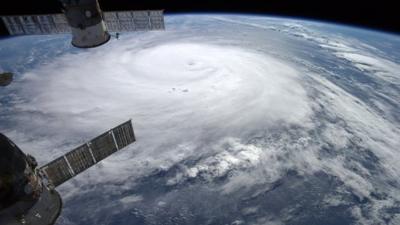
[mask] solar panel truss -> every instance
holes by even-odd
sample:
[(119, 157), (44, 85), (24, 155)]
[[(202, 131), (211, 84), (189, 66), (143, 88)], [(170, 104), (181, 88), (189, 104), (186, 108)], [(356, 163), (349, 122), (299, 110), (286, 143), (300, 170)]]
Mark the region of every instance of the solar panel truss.
[(157, 30), (161, 30), (165, 29), (163, 13), (163, 10), (153, 10), (149, 11), (118, 11), (104, 12), (103, 17), (109, 32), (117, 32), (136, 31)]
[(28, 35), (47, 34), (51, 34), (68, 33), (71, 31), (64, 14), (48, 14), (46, 15), (33, 15), (11, 16), (2, 16), (2, 19), (9, 32), (10, 35)]
[(54, 186), (58, 186), (75, 176), (117, 151), (136, 141), (131, 120), (126, 122), (106, 132), (60, 157), (54, 160), (41, 168), (42, 170), (47, 176)]

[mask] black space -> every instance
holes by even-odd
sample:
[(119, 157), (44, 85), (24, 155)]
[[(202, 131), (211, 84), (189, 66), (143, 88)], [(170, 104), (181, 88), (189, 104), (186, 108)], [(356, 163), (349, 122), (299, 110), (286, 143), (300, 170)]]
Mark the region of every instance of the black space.
[[(331, 1), (322, 0), (318, 1), (304, 0), (204, 0), (200, 1), (196, 0), (148, 0), (144, 1), (132, 0), (99, 0), (101, 8), (105, 11), (110, 10), (117, 10), (164, 9), (166, 13), (208, 12), (254, 13), (269, 15), (297, 17), (309, 19), (326, 21), (351, 25), (396, 33), (400, 34), (400, 9), (395, 2), (383, 1), (359, 1), (349, 0), (345, 1), (341, 0)], [(57, 0), (42, 0), (38, 1), (26, 0), (13, 0), (1, 5), (0, 11), (0, 15), (25, 14), (56, 13), (60, 12), (60, 5)], [(0, 28), (0, 34), (6, 34), (4, 26)]]

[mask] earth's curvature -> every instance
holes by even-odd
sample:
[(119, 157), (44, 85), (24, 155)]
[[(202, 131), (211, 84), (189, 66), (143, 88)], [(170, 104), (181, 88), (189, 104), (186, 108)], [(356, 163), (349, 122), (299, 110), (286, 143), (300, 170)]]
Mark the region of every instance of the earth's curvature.
[(64, 200), (64, 208), (57, 225), (83, 224), (152, 224), (156, 225), (189, 224), (394, 224), (400, 223), (400, 36), (323, 23), (289, 19), (246, 15), (191, 15), (167, 15), (165, 32), (125, 33), (101, 47), (83, 50), (71, 47), (69, 35), (13, 37), (0, 40), (0, 71), (13, 71), (16, 75), (14, 83), (0, 90), (0, 130), (16, 142), (24, 151), (34, 155), (42, 165), (108, 129), (128, 119), (132, 119), (138, 142), (107, 159), (59, 188)]

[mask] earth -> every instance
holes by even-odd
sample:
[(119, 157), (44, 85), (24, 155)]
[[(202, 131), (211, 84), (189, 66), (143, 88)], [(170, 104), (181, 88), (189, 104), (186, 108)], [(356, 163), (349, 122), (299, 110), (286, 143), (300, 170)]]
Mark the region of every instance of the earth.
[(166, 31), (124, 33), (101, 47), (90, 49), (77, 49), (70, 45), (70, 35), (8, 37), (0, 39), (0, 72), (9, 71), (15, 73), (14, 82), (0, 90), (0, 130), (14, 141), (23, 151), (35, 156), (41, 166), (107, 130), (131, 118), (137, 138), (136, 143), (106, 159), (58, 188), (65, 204), (57, 225), (85, 225), (150, 224), (155, 225), (190, 224), (297, 224), (400, 224), (400, 35), (314, 21), (253, 15), (209, 14), (166, 15)]

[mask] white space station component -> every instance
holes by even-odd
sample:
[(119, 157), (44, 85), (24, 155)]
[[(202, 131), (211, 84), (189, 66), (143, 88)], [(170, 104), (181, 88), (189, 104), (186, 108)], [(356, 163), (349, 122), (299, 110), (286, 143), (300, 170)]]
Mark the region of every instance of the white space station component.
[(107, 42), (110, 38), (109, 32), (123, 32), (136, 31), (161, 30), (165, 30), (163, 10), (129, 11), (121, 11), (103, 12), (100, 8), (98, 0), (60, 0), (64, 7), (63, 14), (29, 15), (2, 16), (2, 19), (10, 35), (28, 35), (49, 34), (72, 33), (72, 45), (81, 48), (89, 48), (98, 46)]

